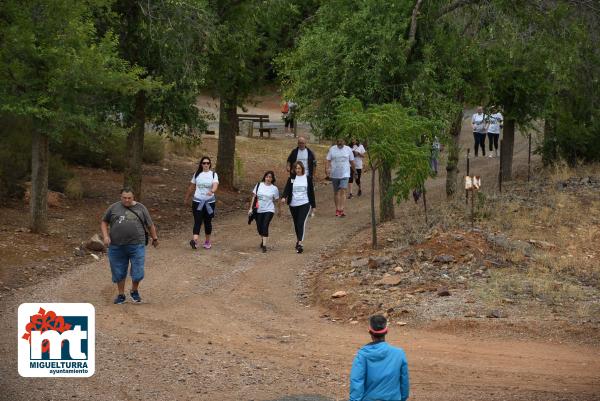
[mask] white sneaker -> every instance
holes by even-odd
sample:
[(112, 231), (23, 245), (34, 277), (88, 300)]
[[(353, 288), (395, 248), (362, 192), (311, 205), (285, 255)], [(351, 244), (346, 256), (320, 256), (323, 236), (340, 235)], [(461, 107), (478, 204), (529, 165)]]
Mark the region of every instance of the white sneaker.
[(489, 158), (493, 158), (494, 156), (493, 152), (492, 154), (491, 152), (488, 157)]

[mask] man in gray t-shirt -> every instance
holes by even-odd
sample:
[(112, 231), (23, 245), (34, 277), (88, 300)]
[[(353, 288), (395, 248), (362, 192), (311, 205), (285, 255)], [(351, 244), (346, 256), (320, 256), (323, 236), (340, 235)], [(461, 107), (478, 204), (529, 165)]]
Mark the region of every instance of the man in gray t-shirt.
[(117, 284), (119, 295), (114, 299), (114, 304), (123, 304), (126, 299), (124, 293), (125, 281), (130, 262), (131, 264), (132, 289), (130, 295), (134, 302), (141, 302), (138, 287), (144, 276), (144, 270), (146, 235), (146, 229), (148, 230), (154, 247), (158, 247), (158, 239), (155, 227), (147, 209), (144, 205), (134, 200), (133, 192), (128, 188), (124, 188), (121, 193), (121, 200), (111, 205), (105, 212), (101, 222), (101, 228), (105, 244), (108, 248), (108, 254), (112, 275), (112, 281)]

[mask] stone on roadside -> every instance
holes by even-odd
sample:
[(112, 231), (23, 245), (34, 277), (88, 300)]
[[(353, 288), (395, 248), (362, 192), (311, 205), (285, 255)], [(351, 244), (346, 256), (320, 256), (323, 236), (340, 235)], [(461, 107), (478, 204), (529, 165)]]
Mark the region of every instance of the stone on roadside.
[(373, 258), (374, 257), (369, 258), (368, 262), (368, 266), (370, 269), (374, 269), (387, 265), (391, 264), (393, 262), (391, 257), (387, 256), (380, 256)]
[(507, 318), (508, 316), (504, 311), (497, 309), (493, 309), (495, 310), (490, 310), (486, 316), (488, 318)]
[(337, 291), (330, 296), (333, 298), (341, 298), (347, 296), (347, 292), (343, 291)]
[(455, 261), (455, 260), (454, 256), (450, 255), (443, 254), (441, 255), (437, 255), (434, 259), (433, 261), (436, 263), (451, 263)]
[(74, 250), (74, 255), (80, 257), (84, 257), (86, 253), (82, 248), (78, 247), (77, 246)]
[(380, 286), (386, 285), (395, 286), (401, 283), (402, 279), (399, 275), (389, 275), (375, 282), (375, 285)]
[(444, 287), (440, 287), (437, 291), (437, 295), (441, 297), (450, 296), (451, 294), (448, 288)]
[(402, 266), (396, 266), (393, 270), (395, 271), (393, 272), (400, 273), (404, 272), (404, 270)]
[(92, 253), (90, 255), (97, 261), (101, 260), (99, 259), (101, 258), (97, 255)]
[(556, 245), (546, 241), (540, 240), (536, 240), (530, 239), (528, 242), (533, 245), (539, 248), (544, 249), (551, 249), (556, 248)]
[(85, 244), (85, 248), (86, 248), (91, 251), (100, 252), (105, 252), (106, 249), (103, 241), (98, 234), (94, 234)]
[(351, 261), (351, 267), (354, 268), (360, 268), (368, 266), (369, 262), (369, 259), (367, 258), (358, 258)]

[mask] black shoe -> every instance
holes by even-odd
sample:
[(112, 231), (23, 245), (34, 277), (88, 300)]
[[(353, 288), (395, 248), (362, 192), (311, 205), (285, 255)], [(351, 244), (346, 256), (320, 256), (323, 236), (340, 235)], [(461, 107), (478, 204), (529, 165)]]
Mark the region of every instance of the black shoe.
[(296, 250), (296, 252), (300, 254), (303, 253), (303, 246), (301, 245), (297, 245)]
[(196, 241), (192, 239), (189, 243), (192, 249), (196, 250), (197, 248), (197, 243)]
[(267, 247), (265, 245), (261, 245), (262, 252), (265, 253), (267, 252)]
[(119, 294), (114, 300), (114, 304), (124, 304), (126, 302), (126, 298), (124, 294)]
[(353, 194), (351, 192), (347, 197), (347, 199), (352, 199), (353, 198)]
[(141, 296), (139, 295), (139, 291), (137, 290), (133, 291), (131, 291), (130, 294), (131, 297), (134, 302), (138, 303), (142, 302)]
[(357, 196), (359, 196), (359, 198), (362, 194), (362, 190), (359, 189), (358, 194), (357, 192)]

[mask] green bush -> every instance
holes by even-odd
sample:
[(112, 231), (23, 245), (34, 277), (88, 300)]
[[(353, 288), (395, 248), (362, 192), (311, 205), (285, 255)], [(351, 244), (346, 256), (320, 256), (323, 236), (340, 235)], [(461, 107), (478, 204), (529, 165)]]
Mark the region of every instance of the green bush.
[(30, 154), (22, 151), (17, 151), (5, 146), (4, 140), (0, 142), (0, 199), (11, 197), (22, 197), (24, 193), (23, 183), (27, 180), (29, 175), (31, 166)]
[[(115, 171), (124, 171), (126, 164), (126, 149), (127, 135), (125, 131), (121, 130), (116, 130), (109, 133), (92, 137), (82, 135), (76, 132), (71, 132), (64, 134), (60, 143), (53, 144), (53, 153), (61, 154), (65, 160), (72, 164), (98, 168), (111, 169)], [(157, 134), (147, 133), (144, 139), (144, 148), (143, 161), (146, 163), (159, 163), (164, 159), (165, 151), (163, 139)]]
[(69, 169), (67, 163), (58, 155), (50, 155), (49, 166), (48, 186), (49, 190), (60, 192), (64, 192), (68, 181), (73, 177), (73, 173)]
[(167, 153), (178, 156), (183, 157), (190, 157), (195, 159), (199, 159), (201, 157), (205, 154), (204, 150), (202, 149), (200, 136), (188, 138), (176, 137), (171, 137), (169, 141), (166, 142)]
[(144, 138), (144, 143), (143, 162), (151, 164), (157, 164), (161, 162), (164, 158), (165, 154), (165, 149), (164, 142), (161, 136), (157, 134), (151, 133), (147, 133)]
[(0, 115), (0, 198), (17, 197), (22, 197), (24, 193), (23, 183), (28, 180), (31, 168), (31, 137), (28, 132), (29, 127), (26, 121), (4, 115)]
[(81, 180), (77, 177), (73, 177), (67, 181), (64, 192), (68, 199), (79, 200), (83, 198), (84, 194), (84, 189)]

